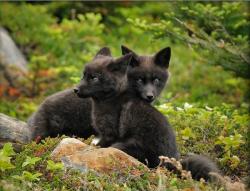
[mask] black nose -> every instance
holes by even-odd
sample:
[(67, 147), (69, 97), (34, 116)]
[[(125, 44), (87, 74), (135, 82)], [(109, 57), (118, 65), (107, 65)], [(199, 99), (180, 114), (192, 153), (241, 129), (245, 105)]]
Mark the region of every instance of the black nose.
[(147, 99), (150, 101), (152, 101), (154, 98), (154, 96), (152, 95), (147, 95)]
[(76, 95), (79, 91), (79, 89), (78, 88), (74, 88), (73, 90), (75, 94), (76, 92)]

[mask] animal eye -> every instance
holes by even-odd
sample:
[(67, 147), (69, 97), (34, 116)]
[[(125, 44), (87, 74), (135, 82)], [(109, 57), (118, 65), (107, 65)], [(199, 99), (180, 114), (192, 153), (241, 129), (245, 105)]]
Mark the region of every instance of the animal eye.
[(155, 78), (153, 82), (155, 83), (153, 84), (159, 84), (160, 80), (161, 79)]
[(142, 84), (143, 83), (143, 79), (141, 78), (139, 78), (136, 80), (138, 84)]
[(95, 76), (94, 76), (90, 79), (94, 82), (98, 82), (99, 80), (99, 78)]

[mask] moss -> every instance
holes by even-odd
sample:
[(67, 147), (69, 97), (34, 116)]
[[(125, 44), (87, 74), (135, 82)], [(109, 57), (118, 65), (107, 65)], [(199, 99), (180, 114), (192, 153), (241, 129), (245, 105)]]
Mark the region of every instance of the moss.
[[(1, 172), (1, 182), (0, 190), (82, 190), (118, 190), (155, 190), (159, 188), (159, 186), (167, 188), (170, 190), (199, 187), (205, 187), (200, 190), (217, 190), (214, 186), (209, 184), (205, 185), (201, 182), (197, 182), (192, 180), (188, 180), (177, 178), (176, 175), (163, 168), (147, 170), (141, 166), (137, 168), (128, 168), (124, 171), (120, 171), (117, 168), (113, 173), (107, 174), (102, 174), (91, 171), (84, 173), (71, 169), (51, 171), (46, 168), (48, 159), (50, 161), (50, 153), (64, 136), (63, 137), (51, 138), (47, 138), (39, 144), (33, 142), (23, 147), (21, 152), (13, 156), (12, 163), (16, 168)], [(29, 171), (31, 174), (40, 173), (43, 174), (37, 178), (40, 180), (17, 179), (12, 177), (18, 176), (21, 177), (24, 171)], [(27, 156), (34, 157), (40, 157), (41, 159), (33, 165), (21, 167)]]

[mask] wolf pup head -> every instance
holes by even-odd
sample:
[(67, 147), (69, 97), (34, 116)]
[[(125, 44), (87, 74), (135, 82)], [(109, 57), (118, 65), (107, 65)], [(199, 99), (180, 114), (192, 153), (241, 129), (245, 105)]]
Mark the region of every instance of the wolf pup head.
[(99, 51), (91, 62), (85, 66), (85, 68), (83, 72), (83, 76), (81, 80), (79, 85), (73, 90), (79, 97), (84, 98), (91, 97), (95, 99), (103, 99), (111, 97), (123, 91), (127, 83), (126, 78), (126, 72), (128, 63), (131, 58), (131, 54), (128, 54), (119, 58), (115, 59), (111, 56), (110, 48), (104, 47)]
[(151, 102), (155, 100), (155, 98), (159, 96), (165, 85), (168, 78), (168, 71), (169, 63), (171, 55), (171, 51), (170, 47), (165, 48), (161, 50), (153, 56), (139, 56), (133, 51), (122, 45), (122, 55), (131, 54), (133, 55), (129, 64), (127, 75), (128, 81), (128, 85), (131, 90), (137, 93), (137, 95), (147, 102)]

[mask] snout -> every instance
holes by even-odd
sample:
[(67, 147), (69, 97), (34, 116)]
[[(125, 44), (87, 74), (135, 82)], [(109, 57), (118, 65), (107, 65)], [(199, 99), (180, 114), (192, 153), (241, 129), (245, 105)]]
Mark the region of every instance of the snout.
[(73, 90), (74, 93), (77, 94), (79, 93), (79, 88), (77, 87), (76, 86)]
[(79, 85), (75, 87), (74, 87), (72, 91), (80, 98), (88, 98), (92, 96), (91, 88), (86, 86), (82, 84)]
[(74, 89), (73, 87), (73, 91), (78, 97), (82, 98), (86, 98), (89, 97), (80, 92), (80, 88), (79, 87), (75, 87)]
[(155, 98), (153, 94), (147, 94), (146, 97), (149, 102), (152, 102)]
[(146, 92), (148, 93), (144, 93), (141, 95), (144, 101), (145, 99), (145, 101), (150, 103), (153, 102), (155, 99), (155, 95), (152, 93)]
[(145, 96), (145, 100), (150, 103), (153, 101), (154, 101), (155, 97), (153, 93), (147, 93)]
[(148, 84), (144, 86), (141, 90), (141, 97), (146, 101), (150, 103), (154, 101), (156, 97), (156, 92), (155, 88), (152, 84)]

